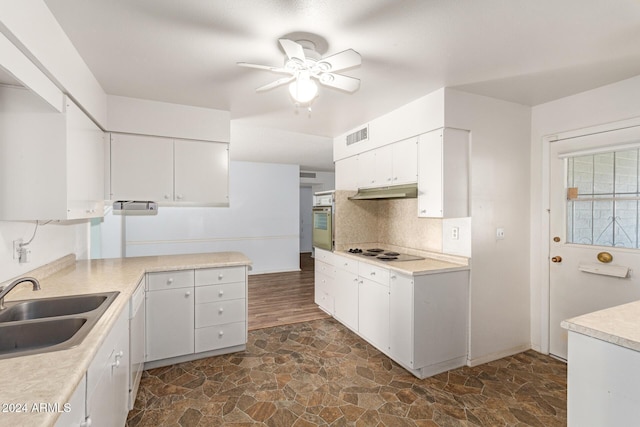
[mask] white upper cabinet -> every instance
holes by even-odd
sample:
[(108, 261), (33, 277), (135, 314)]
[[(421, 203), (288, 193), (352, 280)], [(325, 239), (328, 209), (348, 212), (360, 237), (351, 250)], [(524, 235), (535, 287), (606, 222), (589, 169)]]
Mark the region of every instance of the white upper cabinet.
[(104, 134), (70, 99), (66, 100), (64, 113), (58, 112), (26, 88), (0, 87), (0, 97), (3, 101), (0, 111), (0, 180), (3, 184), (0, 189), (0, 220), (61, 220), (99, 217), (103, 215), (104, 197)]
[(228, 204), (228, 172), (229, 164), (228, 145), (223, 143), (213, 143), (207, 142), (175, 140), (175, 200), (181, 202), (196, 203), (200, 202)]
[[(405, 184), (417, 182), (417, 138), (410, 138), (392, 144), (386, 145), (376, 149), (362, 153), (357, 156), (357, 188), (371, 188)], [(346, 159), (337, 163), (348, 160)]]
[(195, 141), (113, 133), (111, 137), (111, 157), (110, 162), (111, 182), (110, 199), (115, 200), (148, 200), (170, 204), (185, 204), (205, 206), (228, 206), (228, 171), (229, 165), (228, 144), (202, 141)]
[(115, 200), (132, 200), (173, 201), (173, 140), (164, 138), (121, 134), (111, 134), (111, 190), (110, 199)]
[(358, 172), (358, 156), (355, 155), (335, 162), (335, 186), (337, 190), (357, 190), (359, 177)]
[(420, 135), (418, 145), (418, 217), (456, 218), (469, 216), (469, 131), (445, 128)]

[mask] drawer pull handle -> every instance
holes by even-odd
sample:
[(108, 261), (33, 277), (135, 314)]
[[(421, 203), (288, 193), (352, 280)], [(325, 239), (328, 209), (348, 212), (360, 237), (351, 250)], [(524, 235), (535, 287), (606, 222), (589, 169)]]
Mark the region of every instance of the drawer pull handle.
[(219, 296), (223, 296), (224, 295), (224, 291), (222, 290), (219, 291)]
[(219, 337), (222, 337), (224, 335), (224, 331), (219, 331)]
[(224, 308), (220, 307), (222, 308), (219, 308), (219, 312), (221, 315), (224, 311)]
[(173, 278), (169, 278), (167, 281), (167, 284), (172, 284), (174, 280)]
[(371, 272), (370, 275), (375, 276), (375, 272)]
[(223, 279), (224, 275), (222, 273), (218, 275), (218, 279), (220, 280)]
[(185, 293), (185, 297), (188, 297), (192, 294), (190, 293), (192, 292), (188, 291)]

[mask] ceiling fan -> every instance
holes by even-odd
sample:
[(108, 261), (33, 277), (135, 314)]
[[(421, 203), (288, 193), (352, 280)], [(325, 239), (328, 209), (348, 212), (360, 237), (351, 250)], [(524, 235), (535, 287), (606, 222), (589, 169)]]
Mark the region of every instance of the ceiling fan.
[(361, 65), (361, 55), (351, 48), (323, 59), (315, 49), (315, 44), (308, 40), (302, 40), (294, 41), (282, 38), (279, 42), (287, 57), (283, 67), (268, 66), (243, 62), (238, 62), (237, 65), (244, 67), (261, 69), (289, 75), (256, 89), (257, 92), (263, 92), (289, 83), (289, 92), (298, 105), (310, 105), (318, 93), (318, 86), (316, 80), (321, 84), (348, 92), (354, 92), (360, 88), (360, 79), (335, 73), (335, 72)]

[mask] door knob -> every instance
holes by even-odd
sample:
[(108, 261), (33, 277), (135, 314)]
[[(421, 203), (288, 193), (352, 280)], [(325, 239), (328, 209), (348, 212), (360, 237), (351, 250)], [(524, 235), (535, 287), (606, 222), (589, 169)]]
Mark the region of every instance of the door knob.
[(555, 263), (559, 263), (562, 262), (562, 257), (560, 256), (555, 256), (551, 258), (551, 261)]

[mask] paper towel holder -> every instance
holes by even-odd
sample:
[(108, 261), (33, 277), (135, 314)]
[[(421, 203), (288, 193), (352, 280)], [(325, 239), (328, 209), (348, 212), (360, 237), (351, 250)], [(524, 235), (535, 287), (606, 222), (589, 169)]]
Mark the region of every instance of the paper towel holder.
[(613, 260), (613, 256), (610, 253), (606, 252), (601, 252), (597, 254), (597, 260), (603, 263), (609, 263)]

